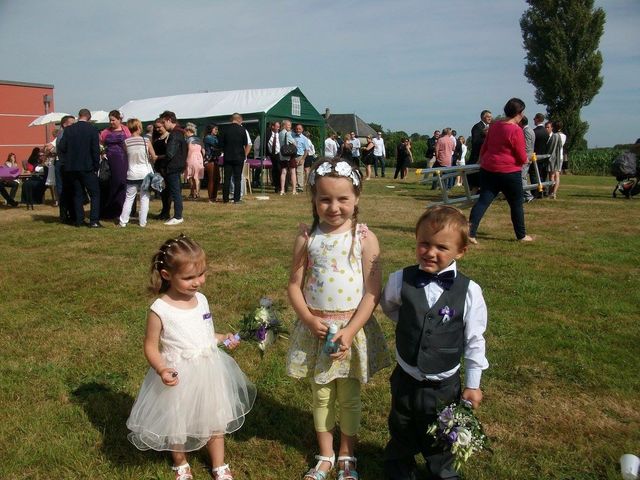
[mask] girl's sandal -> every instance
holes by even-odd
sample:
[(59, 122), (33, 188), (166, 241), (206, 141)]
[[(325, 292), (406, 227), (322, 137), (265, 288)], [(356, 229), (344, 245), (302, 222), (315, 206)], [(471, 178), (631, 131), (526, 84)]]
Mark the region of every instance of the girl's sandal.
[(175, 470), (176, 474), (175, 480), (192, 480), (193, 478), (191, 471), (190, 465), (187, 463), (177, 467), (175, 466), (171, 467), (174, 472)]
[(229, 468), (229, 464), (225, 464), (218, 467), (212, 469), (212, 475), (214, 480), (233, 480), (233, 476)]
[[(315, 458), (318, 462), (315, 467), (311, 469), (304, 475), (303, 480), (325, 480), (333, 468), (335, 463), (335, 455), (332, 455), (331, 457), (316, 455)], [(322, 462), (328, 462), (330, 465), (328, 470), (324, 471), (320, 469)]]
[[(347, 456), (338, 456), (338, 460), (337, 458), (339, 468), (337, 480), (358, 480), (359, 476), (356, 470), (356, 464), (357, 460), (355, 457)], [(342, 465), (339, 464), (343, 461)]]

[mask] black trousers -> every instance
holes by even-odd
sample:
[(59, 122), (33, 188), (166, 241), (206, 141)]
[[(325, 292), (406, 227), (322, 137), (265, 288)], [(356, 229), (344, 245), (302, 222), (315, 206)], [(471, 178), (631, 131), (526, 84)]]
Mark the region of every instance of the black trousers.
[(272, 166), (271, 172), (272, 184), (273, 184), (275, 193), (279, 193), (281, 190), (281, 181), (280, 183), (281, 169), (279, 155), (269, 156), (270, 160), (271, 158)]
[(526, 236), (523, 203), (524, 194), (522, 184), (521, 172), (503, 173), (493, 172), (487, 171), (481, 168), (480, 173), (480, 192), (478, 201), (471, 210), (469, 222), (470, 224), (470, 235), (475, 238), (480, 223), (485, 213), (497, 195), (502, 192), (509, 203), (513, 227), (517, 239), (521, 239)]
[(441, 447), (433, 447), (434, 438), (426, 433), (427, 428), (436, 421), (438, 411), (451, 403), (459, 401), (461, 394), (460, 374), (455, 374), (451, 377), (440, 382), (418, 381), (406, 373), (400, 366), (396, 366), (390, 378), (392, 401), (388, 422), (391, 439), (386, 446), (384, 456), (386, 477), (390, 480), (412, 480), (411, 470), (415, 465), (414, 455), (421, 452), (431, 473), (437, 479), (457, 479), (458, 475), (453, 466), (453, 456), (450, 451), (443, 451)]
[(234, 202), (239, 202), (241, 198), (242, 175), (243, 163), (235, 163), (229, 164), (225, 163), (224, 168), (223, 200), (226, 204), (229, 200), (230, 186), (232, 179), (234, 184)]
[(73, 193), (73, 202), (74, 220), (77, 225), (81, 225), (84, 218), (84, 211), (83, 206), (85, 195), (85, 188), (90, 198), (90, 222), (95, 223), (99, 222), (100, 216), (100, 188), (97, 175), (92, 171), (73, 171), (69, 172), (64, 172), (64, 176), (65, 188), (68, 184), (71, 188)]

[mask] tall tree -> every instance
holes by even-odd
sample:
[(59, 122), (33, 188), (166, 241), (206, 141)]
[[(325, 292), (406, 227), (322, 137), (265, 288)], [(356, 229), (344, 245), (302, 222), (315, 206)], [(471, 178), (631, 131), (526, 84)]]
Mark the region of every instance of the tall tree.
[(602, 56), (598, 48), (605, 24), (605, 13), (602, 8), (593, 8), (594, 0), (527, 0), (529, 7), (522, 16), (520, 22), (526, 56), (525, 74), (529, 82), (536, 87), (535, 97), (538, 104), (546, 105), (548, 118), (562, 121), (567, 138), (567, 150), (586, 148), (585, 135), (588, 129), (588, 123), (581, 120), (580, 111), (583, 106), (589, 105), (603, 84), (603, 79), (600, 74), (602, 63)]

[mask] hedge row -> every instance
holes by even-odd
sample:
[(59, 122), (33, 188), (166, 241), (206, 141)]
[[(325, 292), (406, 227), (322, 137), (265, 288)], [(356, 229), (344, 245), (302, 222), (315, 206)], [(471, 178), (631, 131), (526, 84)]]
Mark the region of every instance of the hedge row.
[[(611, 176), (611, 164), (614, 158), (620, 154), (630, 149), (636, 153), (640, 158), (640, 152), (636, 146), (628, 146), (621, 145), (611, 148), (598, 148), (579, 151), (576, 151), (569, 155), (568, 170), (571, 174), (578, 175), (586, 175), (607, 176)], [(416, 156), (414, 151), (414, 161), (411, 166), (414, 168), (427, 168), (427, 160)], [(395, 158), (386, 158), (386, 165), (389, 167), (395, 167)]]
[(611, 166), (613, 159), (622, 153), (628, 150), (628, 148), (619, 148), (623, 146), (618, 146), (614, 148), (598, 148), (580, 151), (576, 151), (569, 155), (569, 163), (568, 168), (571, 173), (577, 175), (590, 175), (607, 176), (611, 175)]

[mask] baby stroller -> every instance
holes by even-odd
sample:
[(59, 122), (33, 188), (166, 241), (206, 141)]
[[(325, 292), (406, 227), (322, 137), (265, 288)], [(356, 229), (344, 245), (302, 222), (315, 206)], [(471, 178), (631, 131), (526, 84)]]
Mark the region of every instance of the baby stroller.
[(617, 156), (613, 161), (611, 171), (618, 182), (612, 193), (612, 197), (616, 198), (618, 193), (622, 194), (628, 199), (637, 194), (640, 193), (640, 182), (638, 177), (637, 162), (636, 155), (631, 152), (626, 152)]

